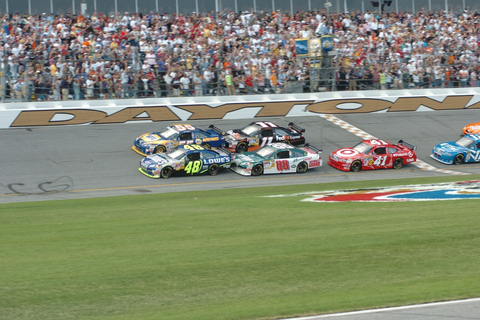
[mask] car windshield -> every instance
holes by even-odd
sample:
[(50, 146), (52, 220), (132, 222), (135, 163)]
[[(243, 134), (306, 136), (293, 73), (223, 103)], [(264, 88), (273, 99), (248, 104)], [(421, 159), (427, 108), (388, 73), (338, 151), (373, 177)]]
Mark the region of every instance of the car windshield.
[(463, 137), (456, 141), (457, 146), (458, 145), (466, 148), (470, 148), (474, 145), (475, 141), (467, 137)]
[(372, 146), (366, 143), (362, 142), (359, 143), (352, 148), (359, 152), (364, 154), (368, 154), (373, 148)]
[(178, 131), (171, 127), (166, 127), (165, 129), (161, 131), (160, 135), (164, 138), (169, 139), (173, 138), (177, 133), (178, 135)]
[(256, 150), (256, 154), (264, 158), (269, 158), (273, 157), (273, 156), (276, 151), (276, 149), (269, 147), (266, 147), (262, 148), (257, 151)]
[(179, 148), (169, 152), (167, 154), (168, 157), (174, 159), (179, 160), (184, 156), (186, 155), (187, 151)]
[(243, 133), (249, 136), (253, 136), (257, 134), (259, 130), (259, 127), (255, 125), (249, 125), (240, 130), (243, 132)]

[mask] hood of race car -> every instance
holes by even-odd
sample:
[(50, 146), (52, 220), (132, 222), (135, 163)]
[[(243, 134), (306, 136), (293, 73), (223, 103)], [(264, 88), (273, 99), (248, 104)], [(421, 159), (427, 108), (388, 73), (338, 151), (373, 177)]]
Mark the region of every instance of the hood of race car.
[(235, 155), (234, 161), (237, 165), (243, 163), (256, 163), (261, 162), (265, 160), (264, 158), (258, 155), (254, 152), (245, 152), (247, 153), (239, 154)]
[(147, 144), (157, 144), (165, 139), (157, 132), (153, 132), (155, 133), (146, 133), (142, 135), (137, 138), (138, 143), (142, 145)]
[(330, 154), (330, 157), (334, 160), (353, 160), (359, 158), (360, 158), (364, 155), (358, 151), (352, 148), (343, 148), (335, 151)]
[(228, 134), (225, 136), (225, 140), (228, 142), (229, 141), (234, 141), (243, 140), (248, 138), (248, 136), (242, 133), (235, 132), (232, 130), (230, 130), (226, 132)]
[(170, 160), (164, 156), (158, 154), (154, 154), (144, 158), (140, 161), (140, 165), (145, 168), (152, 167), (150, 166), (155, 166), (155, 167), (164, 165), (170, 162)]

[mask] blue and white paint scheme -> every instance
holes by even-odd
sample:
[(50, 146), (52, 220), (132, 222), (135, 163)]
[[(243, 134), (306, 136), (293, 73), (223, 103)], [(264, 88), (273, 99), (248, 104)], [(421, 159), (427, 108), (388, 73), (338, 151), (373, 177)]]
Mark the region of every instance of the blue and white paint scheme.
[(439, 144), (434, 147), (430, 156), (434, 159), (442, 163), (447, 164), (454, 164), (458, 165), (463, 163), (467, 163), (480, 162), (480, 134), (472, 134), (470, 135), (466, 135), (457, 140), (458, 141), (444, 142)]

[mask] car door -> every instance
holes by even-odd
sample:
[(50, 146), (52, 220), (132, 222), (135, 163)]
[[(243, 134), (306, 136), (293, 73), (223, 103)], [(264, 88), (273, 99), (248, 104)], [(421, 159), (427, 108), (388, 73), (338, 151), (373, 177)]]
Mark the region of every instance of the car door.
[(387, 147), (383, 146), (378, 146), (373, 149), (372, 154), (373, 161), (372, 165), (375, 169), (382, 168), (391, 168), (392, 166), (392, 161), (391, 156), (392, 155), (387, 152)]
[(267, 129), (265, 129), (261, 130), (260, 134), (260, 138), (261, 142), (260, 143), (260, 147), (262, 147), (268, 144), (275, 142), (274, 137), (274, 133), (273, 129), (269, 128)]
[(194, 143), (192, 131), (184, 131), (179, 134), (178, 139), (179, 145), (193, 144)]
[(201, 158), (200, 152), (190, 152), (185, 158), (185, 166), (184, 168), (185, 174), (190, 175), (194, 175), (200, 173), (201, 170), (203, 166), (203, 162)]
[(265, 166), (264, 167), (264, 172), (267, 173), (284, 173), (291, 172), (292, 170), (292, 166), (293, 162), (290, 156), (290, 150), (280, 149), (275, 154), (273, 158), (270, 162), (270, 163)]

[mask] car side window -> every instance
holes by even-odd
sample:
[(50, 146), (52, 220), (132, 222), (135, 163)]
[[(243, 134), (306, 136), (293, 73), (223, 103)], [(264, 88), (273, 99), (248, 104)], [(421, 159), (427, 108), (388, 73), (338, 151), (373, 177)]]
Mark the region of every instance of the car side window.
[(265, 129), (267, 130), (263, 130), (262, 133), (262, 137), (272, 137), (273, 135), (273, 130), (271, 129)]
[(194, 139), (192, 137), (192, 133), (190, 132), (184, 132), (180, 134), (179, 139), (182, 140), (190, 140)]
[(187, 155), (187, 159), (190, 161), (192, 161), (199, 160), (200, 158), (200, 153), (196, 152), (197, 153), (191, 153)]
[(290, 134), (290, 132), (288, 132), (285, 130), (281, 128), (276, 128), (275, 130), (276, 135), (285, 136), (291, 135)]
[(290, 157), (289, 152), (288, 150), (284, 151), (281, 151), (277, 153), (276, 158), (279, 159), (288, 159)]
[(398, 149), (397, 149), (393, 147), (389, 147), (388, 149), (388, 153), (390, 154), (394, 154), (398, 152)]
[(381, 155), (386, 154), (386, 148), (384, 147), (379, 147), (375, 149), (374, 153), (378, 155)]
[(476, 144), (475, 147), (476, 149), (480, 149), (480, 142)]
[(207, 135), (205, 133), (198, 131), (194, 133), (195, 138), (198, 139), (202, 139), (207, 138)]
[(215, 157), (215, 155), (209, 152), (204, 152), (201, 154), (201, 158), (204, 159), (216, 158)]

